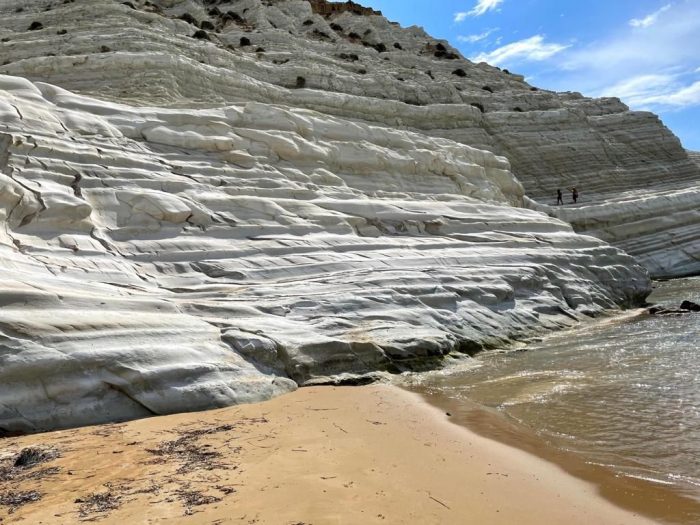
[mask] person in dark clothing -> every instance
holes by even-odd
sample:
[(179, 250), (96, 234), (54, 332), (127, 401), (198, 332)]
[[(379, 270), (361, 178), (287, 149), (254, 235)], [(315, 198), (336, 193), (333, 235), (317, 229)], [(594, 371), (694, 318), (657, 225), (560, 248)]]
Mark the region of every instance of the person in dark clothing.
[(577, 202), (579, 194), (578, 191), (576, 187), (573, 187), (571, 191), (572, 191), (572, 197), (574, 205)]
[(563, 205), (563, 195), (561, 189), (557, 189), (557, 205)]

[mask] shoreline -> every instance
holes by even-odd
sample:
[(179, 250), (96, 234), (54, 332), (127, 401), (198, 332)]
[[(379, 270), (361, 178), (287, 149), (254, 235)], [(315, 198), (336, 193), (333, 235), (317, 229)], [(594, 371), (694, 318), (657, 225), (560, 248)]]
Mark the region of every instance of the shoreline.
[(478, 435), (517, 449), (559, 467), (569, 475), (595, 486), (599, 495), (616, 506), (666, 523), (694, 523), (700, 521), (700, 502), (678, 485), (672, 486), (618, 473), (609, 467), (587, 462), (583, 456), (575, 452), (566, 450), (536, 434), (534, 430), (508, 418), (504, 415), (470, 400), (454, 400), (418, 386), (406, 387), (406, 389), (419, 395), (426, 403), (451, 414), (450, 420), (453, 424), (461, 426)]
[[(263, 403), (201, 412), (171, 415), (0, 440), (0, 501), (9, 502), (8, 494), (36, 494), (37, 499), (13, 507), (0, 504), (0, 523), (78, 523), (90, 520), (99, 523), (315, 523), (544, 523), (653, 523), (650, 519), (621, 508), (600, 496), (595, 485), (572, 476), (555, 464), (452, 423), (446, 415), (417, 394), (392, 385), (380, 384), (361, 387), (308, 387)], [(38, 463), (25, 468), (8, 468), (28, 446), (40, 450)]]

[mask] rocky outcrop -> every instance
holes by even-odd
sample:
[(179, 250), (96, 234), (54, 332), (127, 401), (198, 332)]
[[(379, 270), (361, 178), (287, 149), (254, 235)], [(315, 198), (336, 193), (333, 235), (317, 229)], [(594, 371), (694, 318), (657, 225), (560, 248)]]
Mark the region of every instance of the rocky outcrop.
[[(446, 357), (506, 344), (616, 308), (641, 304), (650, 290), (648, 274), (623, 248), (658, 276), (698, 272), (699, 166), (655, 115), (631, 111), (618, 101), (538, 90), (516, 75), (464, 60), (455, 49), (414, 27), (405, 29), (352, 3), (342, 4), (298, 0), (217, 2), (192, 0), (73, 1), (54, 5), (28, 0), (0, 3), (0, 215), (0, 259), (5, 270), (0, 291), (0, 431), (29, 431), (261, 400), (306, 384), (359, 381), (378, 373), (437, 367)], [(582, 195), (578, 205), (553, 206), (557, 188), (576, 187)]]
[(688, 151), (687, 153), (690, 159), (694, 162), (699, 166), (700, 166), (700, 152), (692, 151)]
[(508, 343), (540, 331), (567, 326), (581, 318), (642, 301), (650, 289), (646, 272), (624, 253), (596, 239), (575, 234), (568, 224), (522, 207), (523, 191), (504, 158), (445, 139), (341, 119), (308, 110), (251, 102), (210, 109), (151, 108), (104, 102), (17, 77), (1, 76), (0, 81), (0, 181), (3, 195), (0, 258), (4, 270), (0, 296), (0, 429), (29, 431), (260, 400), (305, 384), (350, 379), (380, 371), (394, 372), (438, 365), (445, 356)]
[(325, 16), (329, 16), (349, 12), (353, 14), (364, 16), (369, 16), (374, 15), (381, 16), (382, 12), (361, 5), (349, 0), (345, 2), (331, 2), (324, 0), (308, 0), (313, 12)]
[[(311, 109), (330, 115), (444, 138), (506, 156), (530, 200), (527, 205), (571, 223), (576, 230), (611, 242), (639, 259), (655, 276), (676, 276), (700, 272), (698, 165), (690, 159), (676, 138), (652, 113), (632, 112), (617, 99), (587, 99), (576, 93), (556, 93), (531, 87), (521, 77), (493, 67), (464, 60), (455, 49), (415, 27), (405, 29), (351, 3), (308, 2), (303, 0), (207, 2), (195, 0), (136, 0), (124, 4), (110, 0), (78, 1), (48, 6), (37, 0), (21, 1), (0, 5), (1, 73), (52, 83), (83, 94), (141, 105), (212, 106), (245, 100)], [(576, 186), (582, 195), (578, 205), (555, 209), (556, 189)]]

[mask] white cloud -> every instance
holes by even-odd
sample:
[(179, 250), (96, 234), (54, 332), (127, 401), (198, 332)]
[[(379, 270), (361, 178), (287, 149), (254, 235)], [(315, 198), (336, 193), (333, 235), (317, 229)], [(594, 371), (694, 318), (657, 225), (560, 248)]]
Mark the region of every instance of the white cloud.
[[(688, 0), (682, 3), (676, 3), (675, 8), (644, 31), (640, 31), (636, 28), (619, 29), (607, 37), (584, 46), (580, 45), (561, 56), (558, 67), (566, 73), (566, 77), (579, 83), (580, 89), (589, 90), (611, 85), (624, 80), (647, 74), (674, 73), (691, 71), (698, 67), (698, 59), (697, 50), (700, 46), (700, 3), (695, 0)], [(678, 71), (670, 70), (679, 67)]]
[(658, 104), (664, 104), (682, 107), (700, 105), (700, 81), (697, 81), (690, 85), (682, 88), (672, 93), (663, 101), (658, 101)]
[(633, 27), (640, 28), (646, 28), (654, 25), (657, 21), (660, 15), (672, 8), (672, 4), (668, 4), (651, 14), (643, 18), (639, 19), (631, 19), (628, 24)]
[(629, 104), (636, 107), (647, 105), (652, 100), (659, 97), (661, 93), (665, 93), (673, 89), (675, 78), (673, 75), (663, 74), (645, 74), (623, 80), (611, 86), (605, 88), (601, 91), (600, 96), (618, 97), (624, 100)]
[(468, 43), (476, 43), (484, 40), (492, 34), (498, 30), (498, 28), (493, 28), (479, 34), (463, 35), (457, 36), (457, 40), (461, 42)]
[(496, 10), (498, 6), (504, 2), (504, 0), (477, 0), (477, 3), (473, 9), (467, 12), (459, 12), (455, 13), (454, 18), (454, 22), (458, 23), (463, 21), (469, 16), (480, 16), (484, 15), (488, 11)]
[(571, 46), (555, 43), (546, 43), (543, 35), (536, 35), (529, 38), (508, 44), (492, 51), (488, 53), (483, 53), (473, 58), (474, 62), (485, 62), (495, 65), (501, 65), (508, 62), (527, 61), (543, 61), (569, 48)]
[(649, 74), (630, 78), (604, 89), (600, 95), (605, 96), (614, 96), (620, 98), (633, 108), (640, 109), (651, 109), (661, 107), (672, 107), (679, 108), (700, 105), (700, 79), (691, 83), (684, 83), (679, 75), (661, 74)]

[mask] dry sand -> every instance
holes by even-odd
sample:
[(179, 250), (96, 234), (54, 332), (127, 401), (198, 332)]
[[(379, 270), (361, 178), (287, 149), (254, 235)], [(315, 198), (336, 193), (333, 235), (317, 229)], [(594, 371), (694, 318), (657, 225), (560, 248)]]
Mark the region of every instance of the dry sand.
[[(450, 423), (444, 413), (426, 404), (419, 396), (388, 385), (306, 388), (264, 403), (198, 413), (184, 414), (0, 440), (0, 523), (64, 524), (94, 521), (99, 523), (306, 524), (427, 523), (452, 524), (617, 524), (650, 522), (608, 502), (597, 494), (597, 488), (566, 473), (558, 467), (525, 452), (488, 439)], [(30, 447), (41, 449), (20, 459), (25, 466), (13, 466), (21, 450)]]

